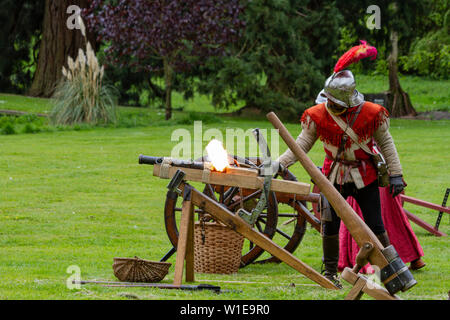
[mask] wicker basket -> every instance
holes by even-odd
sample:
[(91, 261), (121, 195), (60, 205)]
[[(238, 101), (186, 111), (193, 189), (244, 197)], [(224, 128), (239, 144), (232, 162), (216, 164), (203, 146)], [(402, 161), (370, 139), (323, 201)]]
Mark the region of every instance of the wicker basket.
[(245, 238), (228, 227), (215, 222), (204, 222), (206, 223), (195, 222), (195, 229), (194, 271), (201, 273), (228, 274), (235, 273), (238, 271), (241, 261), (241, 256), (244, 239)]
[(141, 259), (137, 257), (133, 258), (114, 258), (113, 268), (114, 274), (120, 281), (135, 282), (158, 282), (162, 280), (167, 274), (172, 263), (162, 262), (158, 262)]

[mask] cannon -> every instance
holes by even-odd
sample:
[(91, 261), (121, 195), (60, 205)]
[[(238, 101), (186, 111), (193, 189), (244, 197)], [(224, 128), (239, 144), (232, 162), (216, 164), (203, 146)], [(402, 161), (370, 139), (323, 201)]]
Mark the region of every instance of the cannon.
[[(283, 244), (283, 248), (292, 253), (298, 248), (305, 234), (308, 221), (316, 230), (320, 231), (320, 220), (308, 209), (307, 202), (318, 203), (321, 195), (308, 192), (309, 184), (300, 184), (304, 187), (301, 192), (294, 193), (275, 191), (270, 191), (265, 201), (260, 201), (263, 194), (262, 189), (246, 188), (239, 186), (228, 186), (204, 182), (203, 193), (235, 213), (243, 209), (249, 212), (255, 209), (258, 202), (262, 207), (261, 212), (253, 224), (256, 229), (272, 240), (277, 235), (277, 242)], [(165, 261), (173, 255), (178, 244), (178, 223), (182, 200), (177, 193), (169, 190), (166, 195), (164, 210), (164, 218), (166, 233), (173, 248), (160, 260)], [(160, 166), (165, 161), (174, 167), (203, 170), (211, 165), (207, 156), (194, 160), (172, 159), (140, 155), (138, 164), (143, 164)], [(227, 161), (229, 165), (228, 172), (240, 169), (250, 169), (239, 171), (247, 173), (256, 172), (261, 176), (264, 159), (260, 157), (253, 157), (245, 158), (234, 155), (228, 155)], [(265, 252), (261, 248), (248, 241), (244, 246), (241, 259), (241, 268), (253, 263), (281, 262), (275, 256), (256, 261)], [(288, 169), (280, 169), (272, 178), (286, 181), (297, 182), (297, 178)], [(263, 150), (268, 149), (265, 141), (258, 129), (254, 129), (254, 134)], [(200, 209), (196, 209), (199, 219), (207, 214)], [(283, 208), (285, 212), (279, 212), (280, 204), (286, 204)]]
[[(263, 158), (241, 158), (237, 156), (228, 156), (228, 165), (219, 171), (209, 161), (211, 157), (194, 160), (185, 160), (155, 157), (139, 156), (139, 163), (153, 165), (153, 175), (161, 178), (172, 179), (166, 197), (164, 216), (167, 235), (173, 247), (160, 261), (166, 260), (181, 247), (184, 253), (179, 256), (177, 252), (177, 265), (181, 265), (179, 259), (188, 261), (186, 248), (191, 221), (195, 212), (202, 219), (209, 217), (223, 223), (248, 239), (248, 250), (243, 250), (241, 261), (242, 267), (255, 262), (284, 262), (326, 288), (337, 289), (330, 281), (292, 255), (302, 239), (308, 222), (319, 231), (320, 219), (307, 209), (306, 202), (318, 203), (322, 197), (317, 193), (311, 193), (309, 184), (298, 182), (295, 176), (285, 168), (281, 168), (276, 172), (267, 171), (271, 166), (270, 151), (256, 128), (254, 134), (260, 147)], [(360, 297), (362, 291), (375, 297), (398, 299), (394, 294), (399, 291), (406, 291), (417, 283), (392, 246), (384, 248), (370, 230), (301, 150), (275, 115), (269, 114), (269, 119), (311, 177), (315, 181), (343, 221), (361, 248), (366, 248), (359, 258), (360, 264), (367, 261), (380, 267), (381, 271), (381, 280), (387, 289), (375, 287), (372, 291), (373, 283), (358, 274), (358, 265), (352, 270), (345, 270), (342, 277), (356, 287), (351, 296)], [(296, 223), (289, 234), (282, 230), (279, 225), (279, 217), (287, 218)], [(278, 203), (284, 203), (290, 206), (294, 212), (286, 214), (278, 212)], [(187, 180), (205, 183), (202, 193), (189, 185)], [(285, 244), (281, 246), (271, 240), (276, 233), (285, 238)], [(256, 261), (265, 250), (273, 257), (260, 261)], [(180, 270), (175, 269), (176, 283), (181, 283)], [(181, 219), (176, 218), (177, 212), (181, 212)], [(176, 201), (182, 201), (181, 207)], [(180, 220), (181, 228), (176, 224)]]

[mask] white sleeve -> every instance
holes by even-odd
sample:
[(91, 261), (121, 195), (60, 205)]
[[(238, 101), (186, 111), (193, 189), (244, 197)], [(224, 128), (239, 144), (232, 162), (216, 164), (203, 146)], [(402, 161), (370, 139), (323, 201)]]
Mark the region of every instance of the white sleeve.
[(381, 153), (385, 159), (387, 164), (390, 175), (402, 175), (402, 169), (398, 154), (392, 137), (389, 131), (389, 119), (383, 123), (375, 132), (373, 136), (376, 143), (379, 148)]
[[(301, 133), (297, 136), (296, 142), (302, 149), (306, 153), (308, 153), (314, 144), (317, 139), (316, 127), (314, 122), (308, 119), (307, 124), (302, 123), (302, 129)], [(298, 159), (296, 157), (290, 149), (288, 149), (277, 159), (283, 166), (288, 167), (295, 163)]]

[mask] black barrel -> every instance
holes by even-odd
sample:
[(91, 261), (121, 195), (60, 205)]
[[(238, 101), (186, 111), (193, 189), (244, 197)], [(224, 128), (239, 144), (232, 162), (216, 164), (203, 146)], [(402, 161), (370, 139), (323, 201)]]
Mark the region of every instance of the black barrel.
[[(204, 164), (203, 162), (188, 160), (169, 158), (169, 159), (168, 163), (172, 166), (177, 167), (188, 168), (204, 170)], [(151, 165), (162, 164), (164, 159), (164, 157), (154, 157), (150, 156), (140, 155), (139, 158), (139, 164), (144, 164)]]
[(139, 158), (139, 164), (142, 164), (153, 165), (162, 163), (163, 159), (163, 157), (154, 157), (150, 156), (140, 155)]

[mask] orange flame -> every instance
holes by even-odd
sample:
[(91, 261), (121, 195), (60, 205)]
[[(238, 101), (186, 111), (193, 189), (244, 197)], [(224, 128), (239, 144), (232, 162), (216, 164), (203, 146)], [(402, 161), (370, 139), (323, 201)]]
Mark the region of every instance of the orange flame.
[(229, 166), (228, 161), (228, 155), (226, 151), (223, 147), (223, 145), (221, 141), (214, 139), (210, 141), (210, 142), (206, 147), (206, 151), (211, 162), (215, 170), (222, 172)]

